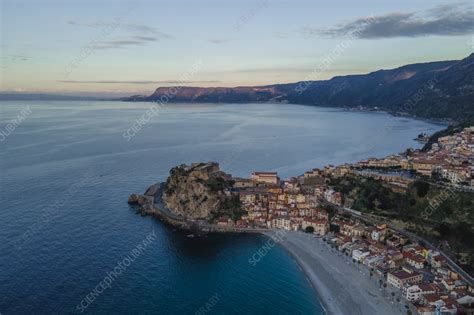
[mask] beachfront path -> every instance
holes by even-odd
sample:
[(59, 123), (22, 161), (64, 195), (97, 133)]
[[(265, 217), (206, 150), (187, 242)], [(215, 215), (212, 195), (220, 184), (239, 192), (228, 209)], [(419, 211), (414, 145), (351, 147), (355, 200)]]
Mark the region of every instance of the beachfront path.
[[(339, 256), (339, 252), (332, 252), (322, 240), (312, 235), (299, 232), (285, 231), (285, 235), (279, 242), (283, 247), (291, 253), (305, 273), (313, 286), (317, 292), (320, 299), (328, 314), (374, 315), (379, 314), (389, 315), (396, 314), (405, 314), (397, 302), (392, 303), (385, 297), (379, 287), (378, 280), (369, 278), (367, 271), (357, 267), (348, 263), (349, 259)], [(268, 231), (266, 235), (273, 235), (276, 231)]]

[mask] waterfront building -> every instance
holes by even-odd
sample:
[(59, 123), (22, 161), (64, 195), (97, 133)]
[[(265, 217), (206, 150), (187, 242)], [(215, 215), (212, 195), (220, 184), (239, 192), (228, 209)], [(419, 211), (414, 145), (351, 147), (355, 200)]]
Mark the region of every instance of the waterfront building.
[(422, 282), (423, 276), (422, 274), (413, 270), (406, 268), (402, 268), (402, 270), (397, 271), (393, 272), (389, 272), (387, 275), (387, 282), (391, 285), (397, 288), (401, 289), (405, 283), (413, 284), (417, 284)]
[(326, 235), (329, 230), (329, 224), (327, 220), (323, 219), (318, 219), (304, 218), (302, 222), (302, 229), (305, 230), (306, 228), (310, 226), (314, 228), (314, 234), (321, 235)]

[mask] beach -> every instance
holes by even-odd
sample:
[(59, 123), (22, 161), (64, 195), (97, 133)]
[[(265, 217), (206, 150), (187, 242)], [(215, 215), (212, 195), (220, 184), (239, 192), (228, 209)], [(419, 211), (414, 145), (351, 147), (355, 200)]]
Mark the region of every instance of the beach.
[[(286, 231), (284, 237), (278, 237), (278, 243), (282, 246), (293, 256), (317, 293), (319, 299), (328, 314), (349, 314), (353, 315), (382, 314), (387, 315), (404, 313), (397, 307), (397, 301), (393, 304), (385, 297), (379, 287), (378, 279), (370, 279), (365, 268), (355, 266), (351, 263), (348, 263), (349, 259), (337, 255), (341, 255), (339, 251), (332, 252), (322, 239), (310, 234), (300, 232)], [(276, 231), (270, 231), (265, 234), (269, 236), (275, 235)]]

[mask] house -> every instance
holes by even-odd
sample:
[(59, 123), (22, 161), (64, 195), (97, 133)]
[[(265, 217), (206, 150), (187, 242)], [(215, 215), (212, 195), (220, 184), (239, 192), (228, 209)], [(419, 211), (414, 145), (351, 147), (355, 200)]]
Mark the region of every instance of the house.
[(384, 245), (379, 243), (373, 243), (375, 244), (371, 244), (369, 247), (370, 252), (376, 254), (380, 254), (384, 253), (387, 249), (388, 248)]
[(342, 194), (339, 192), (337, 192), (332, 189), (326, 189), (328, 190), (324, 191), (324, 197), (328, 202), (339, 205), (342, 205)]
[(314, 234), (321, 235), (326, 235), (329, 230), (329, 224), (327, 220), (323, 219), (315, 219), (307, 218), (307, 217), (303, 219), (302, 224), (302, 229), (305, 230), (307, 229), (305, 228), (310, 227), (310, 226), (314, 228)]
[(251, 177), (250, 179), (256, 182), (265, 182), (265, 183), (278, 185), (280, 182), (277, 172), (258, 172), (254, 171), (256, 172), (252, 172)]
[(359, 262), (363, 262), (365, 257), (369, 256), (370, 254), (370, 252), (369, 251), (365, 251), (357, 249), (352, 251), (352, 258), (357, 261)]
[(417, 314), (422, 315), (436, 315), (435, 309), (436, 308), (432, 306), (418, 305), (417, 307), (416, 305)]
[(407, 264), (417, 269), (423, 269), (424, 267), (425, 262), (426, 262), (424, 257), (418, 254), (408, 251), (403, 253), (405, 259)]
[(435, 307), (440, 310), (440, 314), (447, 314), (456, 315), (457, 313), (456, 301), (450, 298), (442, 298), (434, 303)]
[(423, 276), (422, 274), (413, 270), (404, 267), (402, 270), (397, 271), (393, 272), (389, 272), (387, 275), (387, 282), (393, 286), (400, 289), (407, 283), (412, 284), (417, 284), (422, 282)]
[(394, 234), (394, 235), (387, 239), (387, 245), (390, 246), (394, 247), (398, 247), (405, 244), (408, 240), (407, 238), (399, 235)]
[(350, 233), (352, 236), (359, 237), (363, 235), (364, 235), (365, 230), (365, 226), (361, 224), (357, 224), (351, 227), (350, 228)]
[(440, 289), (436, 284), (432, 283), (422, 283), (418, 284), (412, 285), (406, 283), (402, 290), (403, 294), (407, 300), (411, 301), (412, 302), (419, 301), (423, 296), (428, 295), (432, 295), (439, 294), (440, 290)]
[(398, 236), (394, 235), (388, 238), (386, 244), (387, 242), (387, 245), (392, 247), (396, 247), (400, 246), (400, 240)]
[(404, 287), (403, 292), (404, 296), (407, 300), (411, 302), (415, 302), (419, 300), (421, 297), (421, 292), (422, 292), (419, 286), (418, 285), (414, 285), (406, 284)]
[(290, 226), (291, 222), (290, 218), (287, 216), (280, 216), (273, 218), (271, 221), (271, 227), (273, 228), (277, 228), (281, 229), (290, 230)]
[(386, 229), (381, 229), (377, 228), (373, 230), (371, 234), (371, 238), (375, 241), (380, 242), (385, 234), (386, 233)]
[(445, 258), (440, 255), (437, 255), (433, 257), (432, 262), (432, 267), (437, 269), (442, 267), (445, 263)]
[(373, 268), (383, 262), (384, 256), (382, 255), (371, 255), (373, 256), (369, 256), (365, 257), (364, 262), (364, 264), (371, 268)]
[(416, 158), (411, 161), (411, 168), (415, 170), (419, 173), (426, 176), (431, 176), (431, 174), (436, 165), (435, 162), (436, 161), (425, 159), (420, 158)]

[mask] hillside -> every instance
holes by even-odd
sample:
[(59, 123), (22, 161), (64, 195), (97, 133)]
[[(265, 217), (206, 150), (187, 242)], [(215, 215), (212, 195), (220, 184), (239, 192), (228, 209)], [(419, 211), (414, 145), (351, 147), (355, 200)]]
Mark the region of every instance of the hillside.
[[(474, 206), (472, 193), (443, 188), (424, 182), (415, 182), (410, 185), (405, 193), (395, 192), (385, 186), (383, 182), (375, 179), (349, 176), (339, 178), (331, 178), (330, 183), (336, 190), (344, 193), (352, 202), (351, 208), (363, 212), (379, 216), (402, 225), (405, 229), (424, 237), (441, 246), (450, 246), (443, 249), (447, 252), (458, 253), (468, 253), (469, 257), (474, 257), (474, 246), (472, 242), (474, 235)], [(440, 200), (440, 196), (448, 196), (434, 210), (429, 212), (429, 216), (424, 215), (434, 201)], [(474, 272), (474, 259), (463, 267), (469, 272)], [(456, 255), (457, 260), (461, 257)]]
[(329, 80), (301, 82), (254, 87), (211, 87), (207, 88), (195, 87), (177, 87), (172, 90), (168, 87), (159, 87), (150, 96), (132, 96), (121, 100), (128, 101), (160, 101), (166, 94), (171, 102), (227, 103), (278, 102), (347, 108), (377, 108), (394, 113), (429, 118), (456, 120), (460, 121), (474, 117), (474, 53), (462, 60), (442, 61), (407, 65), (394, 69), (376, 71), (368, 74), (358, 75), (338, 76)]

